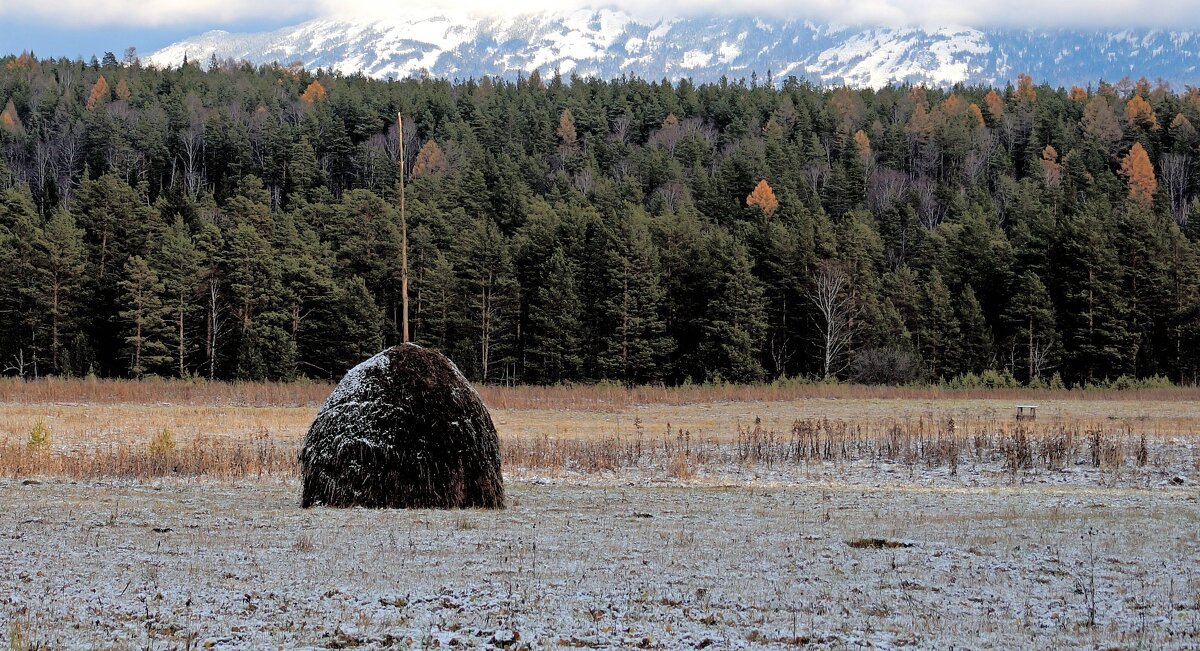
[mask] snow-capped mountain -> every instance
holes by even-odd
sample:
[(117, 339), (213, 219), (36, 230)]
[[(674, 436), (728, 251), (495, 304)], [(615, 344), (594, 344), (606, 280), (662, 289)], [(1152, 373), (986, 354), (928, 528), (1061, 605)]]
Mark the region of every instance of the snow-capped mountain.
[(1161, 78), (1179, 87), (1199, 82), (1200, 33), (1141, 30), (1110, 32), (1066, 30), (977, 29), (953, 26), (917, 28), (863, 28), (754, 17), (715, 16), (646, 21), (616, 10), (581, 10), (492, 17), (458, 13), (414, 13), (386, 19), (319, 19), (270, 32), (250, 33), (209, 32), (171, 45), (149, 56), (150, 64), (173, 67), (186, 59), (208, 61), (213, 55), (260, 64), (302, 62), (308, 69), (323, 68), (384, 78), (424, 74), (459, 79), (495, 75), (511, 77), (537, 69), (545, 76), (554, 70), (610, 78), (628, 74), (651, 79), (690, 77), (698, 81), (772, 75), (777, 81), (793, 75), (822, 83), (876, 87), (899, 82), (946, 86), (961, 82), (1003, 85), (1023, 72), (1055, 85), (1088, 84), (1100, 79), (1115, 81), (1125, 76)]

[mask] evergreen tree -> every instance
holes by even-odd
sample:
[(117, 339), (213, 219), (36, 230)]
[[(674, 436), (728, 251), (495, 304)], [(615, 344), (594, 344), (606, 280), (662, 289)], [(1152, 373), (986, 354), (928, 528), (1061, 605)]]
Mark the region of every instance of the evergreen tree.
[(80, 318), (86, 294), (84, 274), (87, 266), (83, 230), (77, 227), (70, 213), (59, 210), (47, 223), (37, 244), (36, 283), (33, 289), (37, 305), (37, 339), (50, 373), (66, 375), (78, 374), (84, 370), (80, 363), (80, 340), (84, 327)]
[(1013, 365), (1017, 376), (1031, 383), (1043, 378), (1044, 374), (1055, 366), (1055, 360), (1060, 353), (1054, 308), (1048, 290), (1039, 277), (1031, 271), (1027, 271), (1016, 279), (1011, 301), (1006, 311), (1005, 318), (1012, 333), (1010, 348)]
[(762, 378), (763, 370), (760, 359), (764, 342), (766, 322), (762, 288), (753, 274), (750, 257), (745, 247), (724, 232), (716, 231), (708, 238), (706, 251), (710, 266), (707, 288), (707, 320), (703, 327), (703, 337), (700, 347), (706, 381), (754, 382)]
[(142, 256), (133, 256), (125, 263), (124, 278), (120, 284), (124, 308), (119, 314), (126, 326), (125, 344), (129, 362), (129, 371), (132, 376), (141, 377), (170, 364), (171, 358), (165, 340), (168, 329), (160, 296), (164, 291), (164, 285)]
[(931, 376), (935, 378), (947, 376), (955, 370), (954, 364), (961, 341), (958, 319), (954, 311), (950, 293), (940, 273), (936, 269), (931, 271), (925, 283), (922, 297), (923, 308), (921, 313), (918, 340), (919, 349), (929, 369)]
[(162, 282), (161, 299), (171, 332), (164, 340), (169, 346), (172, 352), (174, 364), (173, 372), (180, 377), (188, 376), (187, 362), (189, 354), (194, 346), (189, 328), (194, 327), (193, 320), (199, 308), (197, 304), (201, 291), (202, 254), (193, 241), (190, 232), (182, 219), (177, 219), (163, 231), (158, 247), (152, 253), (149, 266)]
[(604, 342), (599, 364), (603, 377), (621, 380), (628, 384), (639, 384), (658, 380), (662, 377), (661, 364), (669, 348), (662, 317), (663, 291), (659, 274), (659, 261), (652, 244), (646, 216), (639, 210), (633, 210), (621, 221), (616, 241), (606, 257), (605, 272), (611, 288), (600, 307), (609, 328), (601, 336)]
[(527, 324), (528, 338), (525, 367), (530, 381), (541, 383), (554, 383), (577, 377), (582, 361), (578, 339), (582, 306), (579, 300), (575, 276), (561, 248), (557, 248), (543, 267), (543, 275), (531, 299)]
[(1064, 355), (1064, 375), (1084, 383), (1131, 372), (1136, 354), (1127, 325), (1128, 302), (1120, 287), (1121, 269), (1114, 250), (1110, 244), (1111, 228), (1094, 203), (1083, 213), (1061, 221), (1053, 257), (1058, 260), (1057, 271), (1059, 297), (1056, 302), (1062, 339), (1066, 351)]
[(987, 322), (980, 304), (971, 285), (966, 285), (960, 295), (956, 311), (960, 326), (961, 342), (958, 352), (957, 369), (958, 373), (978, 373), (991, 367), (993, 358), (993, 340), (992, 331)]
[(508, 244), (496, 224), (490, 220), (480, 220), (463, 237), (456, 267), (472, 336), (471, 340), (463, 341), (457, 355), (458, 359), (471, 360), (475, 376), (484, 383), (513, 380), (515, 358), (513, 354), (514, 312), (518, 291)]

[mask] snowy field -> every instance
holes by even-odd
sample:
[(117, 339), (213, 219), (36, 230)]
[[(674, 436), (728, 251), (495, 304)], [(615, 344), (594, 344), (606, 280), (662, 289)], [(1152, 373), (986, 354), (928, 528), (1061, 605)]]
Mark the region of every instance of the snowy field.
[(297, 481), (146, 481), (137, 483), (0, 479), (0, 644), (12, 649), (456, 648), (883, 648), (1200, 648), (1200, 503), (1195, 482), (1121, 481), (1104, 484), (1085, 474), (1017, 483), (849, 468), (839, 473), (802, 476), (704, 475), (687, 482), (621, 477), (509, 478), (509, 508), (501, 512), (299, 510)]

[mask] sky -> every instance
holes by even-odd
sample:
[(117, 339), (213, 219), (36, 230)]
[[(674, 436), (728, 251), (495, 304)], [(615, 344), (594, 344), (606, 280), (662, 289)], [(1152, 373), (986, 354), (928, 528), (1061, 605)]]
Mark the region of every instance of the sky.
[[(208, 30), (259, 31), (279, 28), (321, 16), (345, 14), (383, 14), (413, 10), (414, 1), (317, 0), (0, 0), (0, 53), (30, 50), (41, 56), (92, 56), (111, 51), (118, 55), (131, 45), (145, 55), (173, 42)], [(962, 24), (972, 26), (1107, 28), (1142, 27), (1176, 29), (1200, 29), (1200, 0), (851, 0), (742, 0), (733, 4), (727, 0), (565, 0), (569, 4), (617, 8), (645, 18), (712, 12), (737, 12), (847, 24), (906, 25)], [(438, 7), (490, 13), (499, 5), (512, 12), (564, 7), (562, 0), (511, 0), (503, 4), (490, 0), (440, 0)]]

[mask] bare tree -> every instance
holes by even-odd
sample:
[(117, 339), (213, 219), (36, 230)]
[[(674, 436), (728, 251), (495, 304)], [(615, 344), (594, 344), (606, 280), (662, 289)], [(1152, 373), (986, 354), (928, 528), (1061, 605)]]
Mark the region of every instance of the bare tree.
[(910, 182), (908, 175), (887, 167), (879, 167), (871, 176), (868, 182), (868, 193), (867, 200), (869, 209), (877, 215), (887, 209), (893, 202), (904, 197), (909, 192)]
[(945, 217), (946, 210), (937, 196), (937, 184), (927, 176), (923, 176), (917, 179), (915, 187), (918, 200), (918, 219), (921, 225), (927, 230), (935, 230)]
[(861, 325), (859, 318), (863, 310), (852, 287), (851, 278), (844, 268), (827, 263), (816, 272), (809, 295), (810, 300), (817, 310), (816, 320), (822, 340), (823, 350), (823, 373), (825, 378), (832, 378), (847, 368), (845, 356)]
[(1177, 224), (1183, 226), (1187, 223), (1189, 205), (1188, 198), (1188, 180), (1191, 174), (1192, 164), (1190, 155), (1184, 154), (1164, 154), (1160, 161), (1160, 177), (1164, 187), (1171, 199), (1172, 213)]
[(1030, 349), (1029, 367), (1031, 372), (1030, 378), (1039, 378), (1054, 368), (1051, 362), (1051, 353), (1053, 346), (1053, 342), (1044, 343), (1038, 339)]

